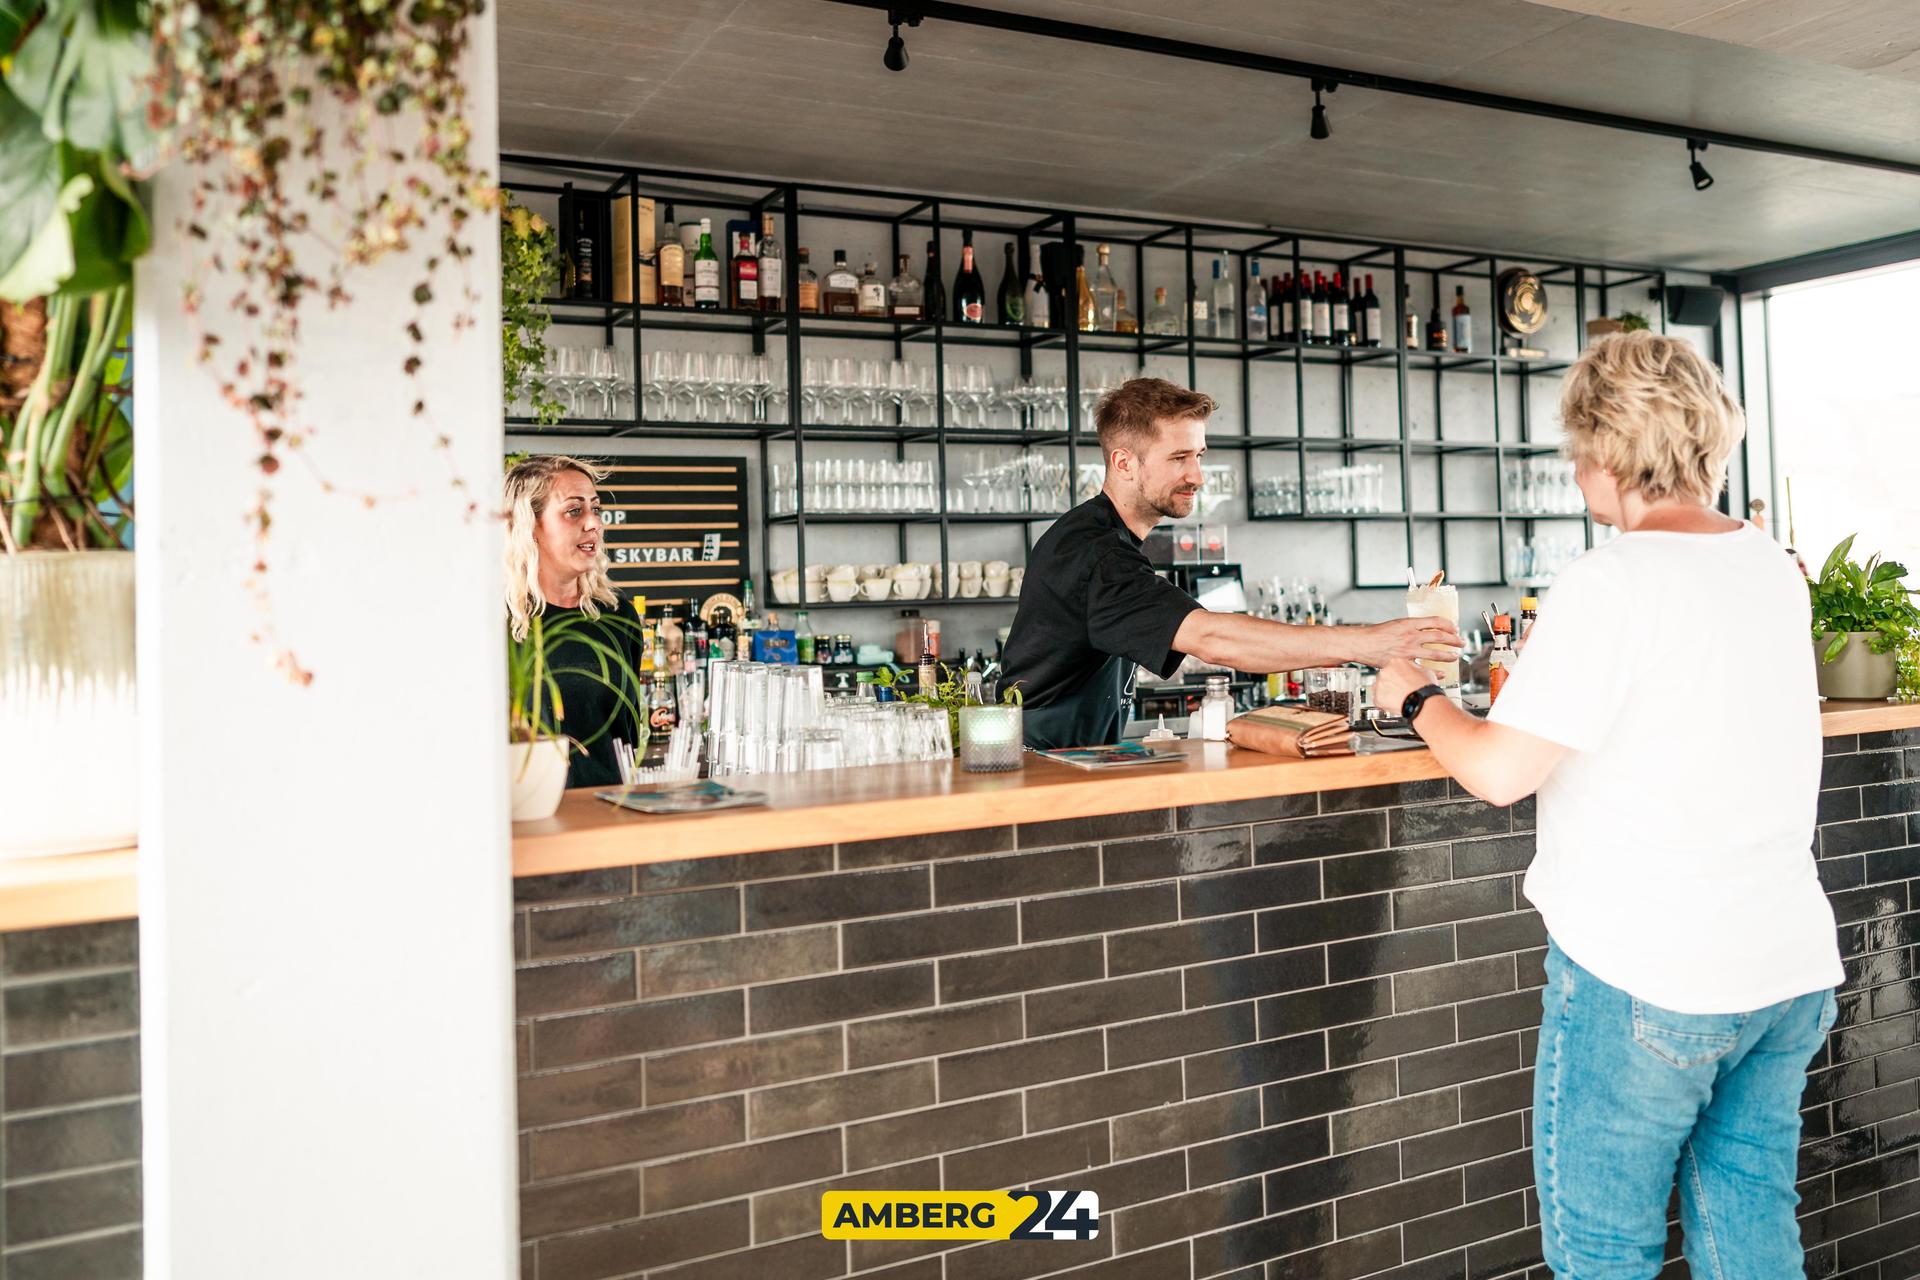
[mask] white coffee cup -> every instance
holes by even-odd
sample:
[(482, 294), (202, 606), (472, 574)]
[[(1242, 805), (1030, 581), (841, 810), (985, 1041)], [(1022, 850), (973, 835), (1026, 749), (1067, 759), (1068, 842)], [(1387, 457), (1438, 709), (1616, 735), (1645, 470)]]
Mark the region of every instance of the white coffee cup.
[(983, 583), (985, 595), (991, 598), (1001, 598), (1007, 595), (1011, 578), (1004, 574), (999, 575), (986, 575)]
[(984, 576), (988, 578), (1007, 576), (1010, 570), (1009, 562), (1002, 560), (985, 561), (984, 568)]
[(861, 594), (868, 600), (879, 601), (887, 598), (892, 588), (893, 581), (889, 576), (863, 578), (860, 583)]

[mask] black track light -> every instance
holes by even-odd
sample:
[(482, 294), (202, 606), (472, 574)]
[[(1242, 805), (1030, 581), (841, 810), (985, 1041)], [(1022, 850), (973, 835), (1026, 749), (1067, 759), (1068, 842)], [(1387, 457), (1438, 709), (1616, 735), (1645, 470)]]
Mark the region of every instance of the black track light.
[(1693, 185), (1696, 191), (1704, 191), (1713, 185), (1714, 179), (1697, 157), (1697, 152), (1705, 150), (1709, 144), (1690, 138), (1687, 143), (1690, 163), (1689, 167)]
[(919, 12), (911, 8), (897, 8), (888, 10), (888, 18), (892, 31), (891, 37), (886, 47), (883, 62), (887, 69), (896, 72), (904, 71), (908, 64), (908, 54), (900, 31), (901, 25), (918, 26), (921, 20)]
[(1310, 136), (1313, 140), (1327, 140), (1331, 135), (1325, 108), (1321, 100), (1321, 94), (1334, 92), (1338, 83), (1314, 79), (1312, 83), (1314, 102), (1311, 115)]

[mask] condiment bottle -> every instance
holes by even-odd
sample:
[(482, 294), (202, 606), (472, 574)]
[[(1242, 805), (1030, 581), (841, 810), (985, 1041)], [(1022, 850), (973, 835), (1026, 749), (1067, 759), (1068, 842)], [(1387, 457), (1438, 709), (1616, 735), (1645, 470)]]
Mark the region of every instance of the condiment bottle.
[(1227, 737), (1227, 724), (1233, 713), (1233, 700), (1230, 690), (1230, 678), (1224, 675), (1209, 675), (1206, 679), (1206, 692), (1197, 711), (1190, 719), (1189, 740), (1225, 741)]
[(1489, 680), (1490, 702), (1496, 701), (1511, 671), (1514, 654), (1511, 644), (1513, 620), (1509, 614), (1496, 614), (1491, 619), (1493, 630), (1493, 643), (1489, 658)]
[(1537, 598), (1529, 595), (1521, 598), (1519, 603), (1520, 607), (1518, 638), (1523, 640), (1537, 619), (1538, 607)]

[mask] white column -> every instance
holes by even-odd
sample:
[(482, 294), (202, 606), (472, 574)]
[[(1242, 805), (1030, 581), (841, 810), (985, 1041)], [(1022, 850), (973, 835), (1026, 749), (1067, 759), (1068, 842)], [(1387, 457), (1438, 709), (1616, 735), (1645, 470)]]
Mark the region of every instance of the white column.
[[(497, 238), (488, 217), (471, 226), (475, 327), (455, 333), (461, 290), (448, 274), (426, 318), (425, 366), (412, 381), (399, 370), (419, 258), (356, 274), (353, 305), (331, 315), (318, 298), (304, 309), (299, 368), (314, 465), (345, 491), (418, 495), (375, 505), (323, 494), (309, 469), (290, 458), (277, 475), (270, 576), (278, 632), (315, 676), (309, 688), (290, 685), (251, 639), (258, 617), (243, 584), (254, 553), (245, 516), (258, 483), (257, 448), (245, 420), (223, 404), (180, 313), (180, 283), (193, 248), (175, 228), (189, 185), (175, 170), (156, 185), (155, 248), (140, 266), (135, 334), (141, 791), (140, 903), (146, 1275), (152, 1280), (369, 1280), (427, 1276), (506, 1280), (516, 1269), (516, 1163), (500, 531), (491, 518), (501, 470)], [(469, 82), (476, 154), (498, 154), (494, 13), (475, 23)], [(469, 521), (455, 472), (483, 499), (483, 515)], [(425, 421), (409, 412), (419, 393), (431, 406)], [(441, 432), (452, 439), (451, 460), (432, 445)]]

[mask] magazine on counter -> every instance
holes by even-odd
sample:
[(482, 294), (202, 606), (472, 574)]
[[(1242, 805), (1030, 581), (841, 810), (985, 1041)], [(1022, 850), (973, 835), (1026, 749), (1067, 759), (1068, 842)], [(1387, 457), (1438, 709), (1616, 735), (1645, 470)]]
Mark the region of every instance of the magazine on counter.
[(1099, 770), (1174, 762), (1185, 759), (1185, 754), (1177, 750), (1159, 751), (1135, 740), (1121, 743), (1038, 751), (1040, 757), (1088, 770)]
[(768, 798), (765, 792), (738, 790), (710, 780), (658, 788), (633, 788), (594, 792), (597, 798), (624, 808), (651, 814), (665, 814), (697, 812), (764, 804)]

